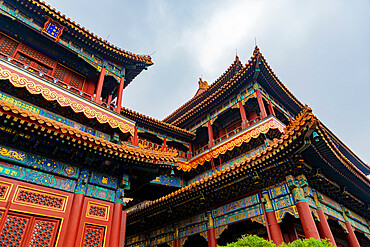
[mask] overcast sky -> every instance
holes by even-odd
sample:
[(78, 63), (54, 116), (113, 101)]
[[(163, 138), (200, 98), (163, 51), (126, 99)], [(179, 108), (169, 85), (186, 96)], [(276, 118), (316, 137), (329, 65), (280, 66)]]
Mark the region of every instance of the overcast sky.
[(207, 1), (195, 0), (178, 1), (168, 0), (145, 1), (113, 0), (98, 1), (88, 0), (46, 0), (47, 3), (97, 35), (122, 48), (137, 54), (151, 55), (154, 63), (147, 71), (143, 71), (124, 91), (123, 106), (161, 120), (187, 101), (196, 93), (199, 76), (212, 84), (228, 67), (234, 61), (236, 52), (243, 63), (247, 63), (252, 54), (256, 37), (259, 48), (277, 76), (302, 103), (307, 104), (313, 109), (314, 114), (366, 163), (370, 161), (370, 1), (324, 1), (287, 1), (269, 0), (243, 1), (211, 0)]

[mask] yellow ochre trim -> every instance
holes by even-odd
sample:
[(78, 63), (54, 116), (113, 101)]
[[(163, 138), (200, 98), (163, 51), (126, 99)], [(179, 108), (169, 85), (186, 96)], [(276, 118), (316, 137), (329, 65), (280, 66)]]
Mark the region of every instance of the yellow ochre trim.
[(130, 132), (134, 136), (134, 122), (130, 122), (122, 117), (118, 120), (114, 115), (107, 112), (100, 111), (99, 106), (95, 106), (89, 102), (86, 101), (86, 104), (83, 104), (79, 98), (68, 92), (61, 94), (57, 88), (53, 85), (48, 83), (48, 87), (46, 87), (42, 84), (47, 84), (38, 79), (31, 80), (30, 75), (27, 75), (22, 71), (16, 68), (12, 68), (12, 70), (15, 70), (21, 74), (25, 75), (27, 77), (21, 77), (18, 73), (14, 73), (0, 66), (0, 80), (8, 80), (13, 86), (18, 87), (22, 87), (26, 88), (29, 93), (34, 94), (41, 94), (46, 100), (51, 101), (55, 100), (63, 107), (70, 106), (74, 112), (78, 113), (82, 112), (88, 118), (96, 118), (98, 122), (103, 124), (107, 123), (113, 128), (118, 128), (124, 133)]

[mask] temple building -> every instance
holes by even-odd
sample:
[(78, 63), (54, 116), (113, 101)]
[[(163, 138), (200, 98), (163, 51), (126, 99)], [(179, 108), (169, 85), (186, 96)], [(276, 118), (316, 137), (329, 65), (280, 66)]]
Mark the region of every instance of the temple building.
[(39, 0), (2, 0), (0, 4), (0, 246), (59, 246), (196, 247), (225, 245), (245, 234), (254, 234), (273, 241), (278, 245), (302, 238), (326, 238), (337, 247), (370, 246), (369, 222), (370, 218), (370, 167), (362, 161), (317, 118), (309, 107), (301, 103), (284, 85), (274, 73), (259, 49), (255, 48), (249, 61), (245, 64), (237, 57), (220, 77), (211, 84), (199, 78), (199, 89), (191, 99), (161, 121), (122, 107), (122, 93), (141, 72), (153, 65), (151, 57), (130, 53), (107, 42)]

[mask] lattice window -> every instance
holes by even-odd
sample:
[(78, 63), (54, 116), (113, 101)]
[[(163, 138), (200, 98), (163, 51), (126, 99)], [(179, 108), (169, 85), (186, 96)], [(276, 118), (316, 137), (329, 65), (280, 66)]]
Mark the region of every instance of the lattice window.
[(5, 54), (9, 56), (12, 56), (16, 49), (18, 45), (19, 44), (15, 41), (7, 38), (3, 36), (3, 37), (0, 41), (0, 52)]
[(89, 201), (87, 208), (87, 212), (86, 217), (91, 218), (107, 221), (109, 217), (109, 211), (110, 207), (109, 205), (96, 203)]
[(49, 207), (62, 209), (64, 205), (64, 199), (59, 197), (54, 197), (54, 196), (42, 194), (24, 190), (21, 190), (18, 195), (18, 196), (16, 200), (18, 201), (30, 203), (39, 205), (43, 205)]
[(55, 78), (60, 81), (64, 81), (66, 78), (67, 73), (68, 71), (67, 69), (63, 67), (58, 64), (55, 70), (54, 74), (54, 78)]
[(100, 217), (105, 217), (106, 212), (106, 208), (95, 206), (91, 206), (89, 211), (89, 215), (92, 215)]
[(45, 74), (50, 74), (51, 71), (52, 70), (47, 67), (40, 64), (36, 64), (36, 69), (41, 72)]
[(2, 246), (19, 246), (23, 239), (26, 234), (26, 228), (30, 220), (30, 218), (12, 215), (8, 215), (6, 218), (6, 221), (1, 233), (0, 238), (1, 247)]
[(85, 227), (85, 229), (83, 237), (83, 247), (89, 247), (102, 246), (104, 239), (104, 235), (105, 229), (104, 227), (91, 225), (86, 224)]
[(29, 247), (49, 247), (54, 246), (54, 236), (56, 235), (58, 228), (58, 221), (52, 221), (41, 219), (36, 219), (32, 235), (30, 241)]
[(26, 65), (29, 65), (30, 66), (32, 62), (30, 59), (25, 56), (21, 55), (18, 55), (17, 58), (19, 61)]
[(5, 195), (7, 191), (7, 189), (10, 187), (6, 186), (0, 185), (0, 198), (6, 197), (5, 196)]
[(51, 67), (54, 67), (55, 63), (55, 61), (51, 59), (37, 51), (32, 49), (33, 48), (27, 47), (29, 46), (22, 45), (19, 50), (20, 51), (32, 58), (41, 62)]
[(83, 77), (79, 75), (72, 72), (71, 75), (70, 81), (69, 84), (70, 85), (78, 89), (80, 89), (82, 86), (84, 79)]

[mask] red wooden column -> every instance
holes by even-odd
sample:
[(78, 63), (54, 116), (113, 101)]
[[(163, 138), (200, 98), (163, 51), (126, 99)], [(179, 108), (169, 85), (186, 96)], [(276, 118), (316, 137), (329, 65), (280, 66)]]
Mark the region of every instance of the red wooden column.
[(174, 247), (180, 247), (180, 241), (177, 237), (177, 239), (174, 239)]
[(336, 246), (335, 240), (332, 234), (331, 230), (329, 226), (325, 215), (323, 210), (321, 202), (323, 198), (319, 194), (315, 193), (314, 192), (314, 197), (317, 208), (317, 210), (319, 221), (317, 224), (320, 235), (320, 237), (324, 239), (325, 238), (329, 240), (333, 245), (334, 246)]
[(259, 90), (256, 90), (256, 94), (258, 103), (260, 109), (261, 115), (261, 119), (265, 118), (267, 115), (265, 107), (263, 101), (261, 94)]
[(101, 99), (100, 99), (103, 86), (104, 80), (106, 69), (103, 67), (102, 67), (99, 78), (98, 83), (96, 89), (96, 95), (95, 102), (99, 104), (101, 103)]
[(360, 247), (360, 245), (356, 236), (354, 232), (350, 222), (349, 221), (348, 217), (349, 213), (345, 208), (342, 208), (343, 212), (343, 217), (345, 221), (345, 225), (347, 229), (346, 238), (348, 243), (350, 247)]
[(239, 101), (238, 104), (240, 111), (240, 113), (242, 121), (242, 127), (243, 129), (247, 127), (248, 127), (248, 122), (244, 106), (243, 105), (242, 101)]
[(89, 172), (87, 170), (81, 169), (78, 180), (76, 186), (69, 218), (67, 225), (67, 227), (69, 234), (66, 234), (64, 239), (63, 246), (70, 246), (72, 247), (76, 245), (77, 233), (78, 233), (79, 225), (81, 217), (82, 210), (84, 205), (85, 195), (87, 191), (87, 181), (89, 176)]
[(121, 226), (120, 237), (120, 242), (119, 246), (125, 246), (126, 227), (127, 216), (127, 212), (125, 211), (123, 211), (122, 214)]
[(273, 107), (272, 102), (271, 104), (271, 100), (269, 100), (268, 104), (269, 102), (268, 107), (270, 115), (272, 115), (276, 117)]
[(262, 202), (264, 203), (265, 213), (265, 218), (266, 224), (269, 228), (272, 240), (278, 246), (282, 244), (283, 243), (283, 239), (280, 227), (277, 221), (275, 212), (273, 209), (272, 203), (268, 193), (268, 191), (264, 191), (263, 193), (262, 191)]
[(180, 243), (179, 234), (178, 226), (176, 226), (174, 234), (174, 243), (173, 247), (180, 247)]
[(123, 90), (124, 82), (124, 78), (120, 78), (120, 83), (118, 88), (117, 97), (117, 105), (115, 111), (118, 113), (120, 113), (121, 109), (122, 106), (120, 105), (122, 104)]
[(67, 227), (69, 234), (66, 234), (64, 241), (64, 246), (75, 246), (79, 225), (81, 214), (83, 207), (84, 203), (85, 195), (80, 193), (75, 193), (73, 198), (72, 207), (70, 213), (68, 224), (68, 227)]
[(138, 141), (137, 128), (134, 128), (134, 135), (132, 139), (132, 144), (137, 146), (138, 145)]
[(207, 233), (208, 243), (208, 247), (217, 247), (217, 243), (215, 231), (213, 219), (212, 214), (211, 212), (208, 212), (208, 222)]
[(187, 158), (190, 159), (192, 155), (192, 146), (190, 142), (189, 144), (189, 149), (187, 154)]
[(122, 219), (122, 212), (123, 204), (120, 202), (116, 202), (114, 205), (114, 210), (112, 220), (112, 225), (110, 239), (110, 246), (114, 247), (118, 247), (120, 242), (121, 225)]
[(112, 100), (112, 96), (113, 98), (112, 94), (109, 94), (107, 98), (107, 103), (106, 101), (107, 105), (110, 105)]
[(165, 136), (163, 142), (162, 147), (162, 151), (167, 151), (167, 149), (166, 140), (167, 140)]
[(298, 180), (295, 180), (293, 176), (288, 176), (287, 179), (288, 185), (292, 192), (296, 205), (296, 206), (300, 219), (305, 235), (306, 238), (314, 238), (318, 240), (320, 240), (320, 236), (317, 229), (310, 209), (306, 198), (304, 192), (303, 187), (308, 186), (307, 181), (303, 176)]
[(210, 149), (214, 144), (213, 135), (213, 131), (212, 126), (210, 120), (207, 122), (208, 128), (208, 135), (209, 139), (208, 146)]

